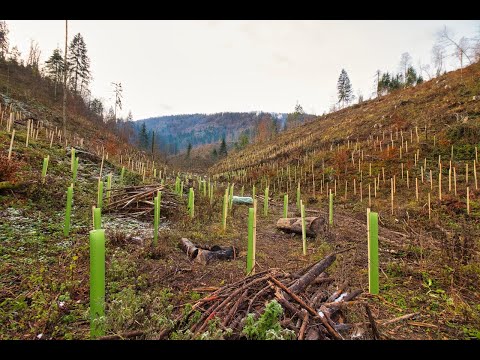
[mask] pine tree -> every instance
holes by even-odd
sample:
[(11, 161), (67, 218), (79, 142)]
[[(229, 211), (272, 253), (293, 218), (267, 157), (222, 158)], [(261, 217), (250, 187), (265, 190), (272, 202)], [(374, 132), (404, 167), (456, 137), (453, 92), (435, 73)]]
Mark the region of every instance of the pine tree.
[(58, 48), (53, 51), (53, 53), (51, 56), (46, 62), (46, 67), (47, 77), (54, 81), (54, 98), (56, 101), (57, 93), (57, 84), (61, 81), (61, 77), (63, 76), (64, 61), (59, 49)]
[(227, 151), (226, 140), (225, 142), (225, 137), (223, 137), (222, 140), (219, 151), (219, 155), (222, 156), (226, 156), (228, 155)]
[(417, 74), (413, 66), (409, 66), (406, 72), (405, 85), (406, 86), (412, 86), (416, 84), (417, 82)]
[(190, 158), (190, 154), (192, 149), (192, 144), (189, 142), (188, 144), (186, 157), (187, 159)]
[(102, 121), (103, 119), (103, 115), (104, 109), (103, 104), (100, 99), (94, 98), (90, 104), (90, 109), (92, 112), (94, 114), (100, 118)]
[(70, 82), (73, 89), (76, 94), (77, 91), (80, 84), (80, 92), (82, 91), (83, 87), (88, 85), (90, 78), (90, 60), (87, 54), (87, 50), (86, 45), (80, 33), (76, 34), (69, 46), (68, 65), (68, 70), (70, 74)]
[(139, 137), (139, 144), (141, 148), (146, 149), (148, 148), (148, 143), (149, 143), (148, 139), (148, 135), (145, 123), (143, 122), (141, 126)]
[(344, 69), (342, 69), (337, 83), (337, 87), (339, 103), (342, 102), (343, 106), (349, 103), (353, 98), (353, 92), (351, 83), (349, 78), (348, 75)]
[(217, 150), (215, 147), (212, 152), (212, 156), (215, 160), (218, 156)]

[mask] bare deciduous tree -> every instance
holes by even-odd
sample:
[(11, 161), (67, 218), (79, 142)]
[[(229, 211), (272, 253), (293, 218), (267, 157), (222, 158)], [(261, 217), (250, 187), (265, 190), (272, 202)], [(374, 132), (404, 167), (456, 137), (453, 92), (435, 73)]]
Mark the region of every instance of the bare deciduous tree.
[(431, 53), (432, 57), (432, 61), (434, 65), (436, 74), (436, 76), (440, 76), (441, 73), (444, 68), (444, 59), (446, 55), (446, 51), (445, 51), (444, 47), (437, 43), (432, 48)]
[[(409, 53), (407, 52), (406, 52), (401, 55), (400, 66), (401, 69), (403, 73), (403, 78), (406, 79), (407, 77), (407, 71), (411, 64), (412, 59)], [(406, 86), (406, 81), (405, 84), (404, 86)]]
[(32, 68), (34, 71), (38, 72), (39, 70), (39, 61), (41, 53), (41, 51), (39, 45), (35, 40), (31, 40), (31, 42), (26, 64), (27, 66)]
[(460, 38), (457, 42), (456, 40), (455, 42), (453, 33), (445, 26), (442, 30), (437, 33), (438, 43), (441, 46), (445, 48), (453, 47), (453, 55), (459, 60), (460, 64), (461, 72), (463, 68), (464, 57), (465, 59), (466, 57), (470, 64), (472, 62), (470, 56), (468, 55), (469, 47), (469, 40), (465, 37)]

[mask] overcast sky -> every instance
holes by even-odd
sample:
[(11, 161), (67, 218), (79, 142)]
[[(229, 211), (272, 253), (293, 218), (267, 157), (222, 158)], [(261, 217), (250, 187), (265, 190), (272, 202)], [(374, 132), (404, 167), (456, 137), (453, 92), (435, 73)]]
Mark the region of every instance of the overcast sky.
[[(409, 51), (415, 66), (431, 62), (430, 50), (435, 40), (435, 33), (445, 25), (453, 31), (457, 39), (463, 36), (472, 37), (478, 34), (480, 21), (467, 21), (295, 21), (88, 21), (69, 20), (69, 42), (78, 31), (83, 35), (91, 62), (92, 83), (90, 87), (93, 95), (104, 100), (107, 108), (113, 104), (112, 82), (121, 82), (124, 90), (123, 111), (119, 114), (125, 116), (131, 109), (134, 119), (170, 114), (209, 113), (228, 111), (251, 111), (292, 112), (297, 100), (306, 112), (320, 114), (329, 109), (336, 99), (336, 83), (342, 67), (347, 71), (357, 96), (359, 91), (368, 99), (374, 90), (374, 76), (377, 69), (397, 72), (401, 54)], [(7, 20), (11, 47), (16, 44), (22, 54), (22, 58), (26, 58), (31, 39), (38, 41), (42, 50), (41, 61), (45, 61), (57, 46), (63, 49), (65, 21), (40, 20), (20, 21)], [(448, 69), (458, 65), (451, 58)]]

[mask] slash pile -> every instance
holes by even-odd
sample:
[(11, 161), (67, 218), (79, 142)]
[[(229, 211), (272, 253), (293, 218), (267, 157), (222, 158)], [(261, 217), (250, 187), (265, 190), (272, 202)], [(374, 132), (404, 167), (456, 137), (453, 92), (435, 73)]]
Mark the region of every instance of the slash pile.
[(104, 205), (104, 211), (107, 213), (124, 213), (136, 217), (149, 217), (153, 216), (154, 208), (154, 204), (153, 199), (156, 195), (158, 190), (162, 192), (161, 207), (162, 215), (168, 215), (173, 212), (174, 213), (178, 211), (179, 206), (178, 198), (172, 193), (165, 190), (164, 186), (157, 184), (148, 184), (150, 185), (131, 186), (116, 188), (112, 188), (111, 193), (110, 201)]
[[(221, 327), (225, 329), (229, 328), (233, 330), (234, 337), (242, 337), (241, 331), (247, 314), (252, 313), (258, 318), (269, 301), (276, 300), (283, 308), (283, 317), (281, 325), (294, 331), (298, 339), (345, 339), (339, 332), (353, 327), (344, 323), (345, 319), (342, 309), (346, 306), (363, 303), (353, 299), (362, 293), (361, 289), (350, 292), (345, 291), (347, 283), (340, 285), (336, 291), (329, 290), (334, 279), (326, 275), (325, 270), (336, 260), (336, 254), (332, 254), (295, 274), (289, 274), (278, 269), (271, 269), (248, 276), (239, 281), (216, 290), (207, 297), (198, 301), (193, 305), (192, 310), (198, 310), (201, 314), (199, 320), (192, 324), (189, 329), (193, 334), (198, 335), (207, 330), (209, 321), (216, 317), (220, 319)], [(160, 334), (160, 338), (165, 337), (169, 332), (179, 328), (189, 320), (184, 318), (177, 321), (174, 328)]]

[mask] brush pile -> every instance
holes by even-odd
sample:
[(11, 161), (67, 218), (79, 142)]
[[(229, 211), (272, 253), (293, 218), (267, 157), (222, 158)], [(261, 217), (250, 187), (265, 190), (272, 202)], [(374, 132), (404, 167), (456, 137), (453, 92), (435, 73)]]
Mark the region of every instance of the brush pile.
[(149, 218), (153, 217), (154, 211), (154, 204), (153, 200), (159, 190), (162, 192), (161, 197), (161, 216), (168, 216), (179, 211), (179, 201), (178, 196), (168, 191), (161, 184), (148, 184), (150, 185), (129, 186), (118, 188), (112, 188), (109, 202), (104, 199), (104, 208), (101, 210), (107, 213), (127, 214), (130, 216), (141, 218)]
[[(195, 309), (201, 313), (198, 321), (190, 325), (189, 331), (196, 336), (207, 330), (209, 321), (217, 317), (223, 329), (232, 328), (234, 338), (241, 338), (245, 335), (241, 333), (248, 313), (252, 313), (256, 319), (260, 317), (267, 303), (275, 299), (283, 308), (283, 315), (280, 323), (283, 328), (287, 328), (294, 331), (296, 338), (300, 340), (334, 339), (341, 340), (350, 336), (339, 334), (346, 330), (351, 330), (352, 326), (345, 325), (345, 318), (342, 309), (346, 306), (363, 303), (353, 299), (361, 294), (362, 290), (346, 291), (347, 283), (343, 284), (335, 290), (331, 290), (334, 279), (327, 276), (325, 271), (336, 260), (336, 254), (331, 254), (320, 261), (294, 274), (289, 274), (277, 269), (272, 269), (256, 273), (230, 285), (223, 286), (206, 297), (193, 304), (191, 315)], [(163, 332), (159, 338), (165, 337), (170, 331), (179, 329), (186, 324), (189, 316), (177, 320), (172, 330)]]

